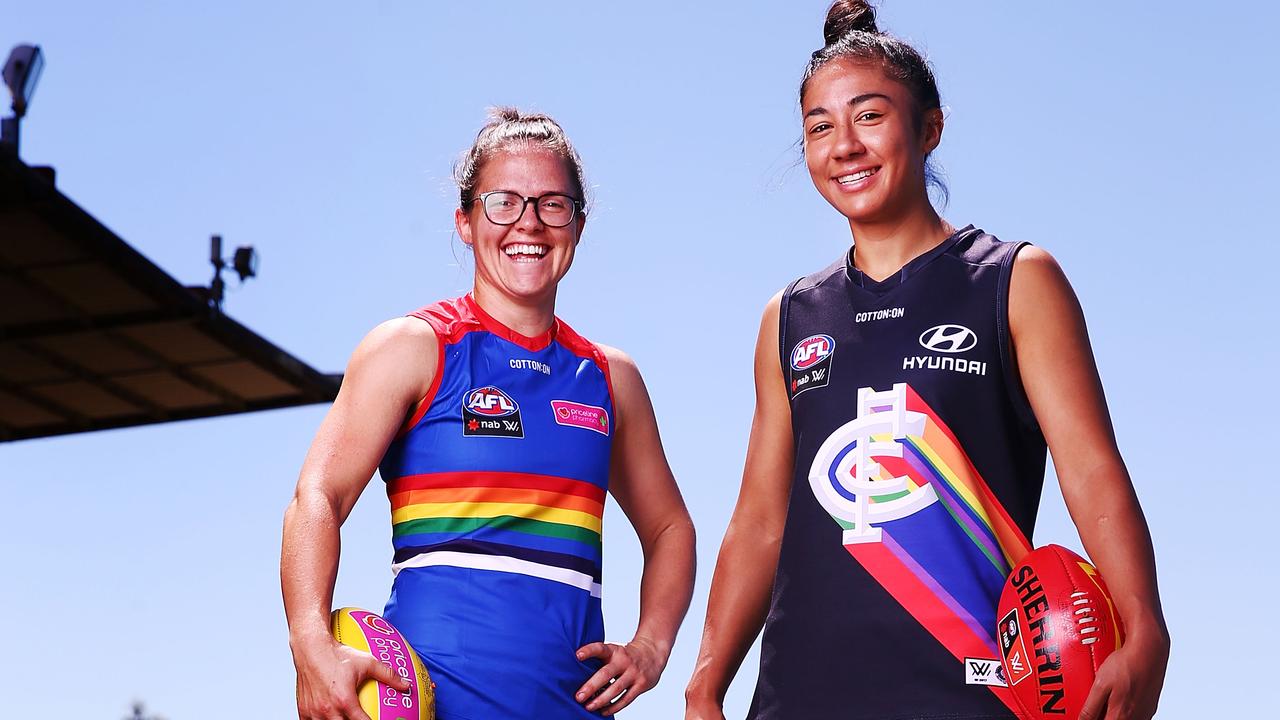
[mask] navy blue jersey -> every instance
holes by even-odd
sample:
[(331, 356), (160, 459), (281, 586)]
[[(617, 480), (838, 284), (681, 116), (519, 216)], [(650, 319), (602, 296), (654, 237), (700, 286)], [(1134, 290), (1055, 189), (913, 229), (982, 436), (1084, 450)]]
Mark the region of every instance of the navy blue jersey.
[(865, 276), (846, 258), (792, 284), (782, 296), (779, 350), (790, 397), (795, 455), (794, 477), (770, 610), (764, 629), (760, 675), (749, 717), (755, 720), (937, 718), (953, 720), (1014, 717), (1016, 705), (999, 668), (995, 612), (1002, 585), (1011, 568), (1028, 550), (1044, 474), (1046, 447), (1020, 385), (1011, 352), (1007, 307), (1013, 260), (1019, 249), (969, 226), (881, 282)]

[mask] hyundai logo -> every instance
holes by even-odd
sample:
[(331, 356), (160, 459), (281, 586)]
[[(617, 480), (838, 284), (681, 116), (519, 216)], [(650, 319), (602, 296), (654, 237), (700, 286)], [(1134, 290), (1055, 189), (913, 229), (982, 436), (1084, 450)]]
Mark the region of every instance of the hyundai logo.
[(957, 353), (966, 351), (973, 348), (977, 343), (977, 336), (973, 331), (964, 326), (952, 324), (945, 324), (932, 327), (922, 333), (919, 339), (920, 344), (931, 351), (947, 353)]

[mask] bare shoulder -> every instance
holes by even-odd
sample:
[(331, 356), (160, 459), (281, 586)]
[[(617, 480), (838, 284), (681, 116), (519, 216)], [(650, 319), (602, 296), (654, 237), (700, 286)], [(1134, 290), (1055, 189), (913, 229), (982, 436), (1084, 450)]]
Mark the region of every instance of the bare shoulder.
[(782, 298), (785, 292), (785, 289), (780, 289), (768, 300), (765, 306), (764, 312), (766, 316), (771, 314), (776, 318), (780, 313), (780, 307)]
[(621, 349), (599, 343), (594, 344), (601, 351), (609, 365), (609, 369), (615, 392), (619, 392), (624, 388), (633, 388), (638, 382), (643, 388), (643, 382), (638, 367), (632, 357)]
[(415, 400), (430, 386), (437, 370), (439, 341), (429, 323), (414, 317), (400, 317), (383, 322), (374, 328), (360, 341), (348, 363), (344, 386), (361, 386), (383, 395), (391, 395), (396, 401)]
[(438, 345), (438, 340), (431, 326), (425, 321), (412, 317), (400, 317), (383, 322), (372, 329), (360, 342), (353, 355), (353, 361), (357, 359), (369, 361), (379, 358), (390, 357), (403, 359), (410, 357), (428, 357), (434, 361)]
[(1009, 313), (1012, 328), (1017, 335), (1019, 330), (1037, 325), (1048, 318), (1065, 320), (1079, 314), (1079, 302), (1060, 264), (1047, 250), (1033, 246), (1027, 246), (1019, 252), (1014, 262), (1009, 291)]
[(778, 343), (780, 329), (781, 301), (785, 290), (778, 290), (768, 301), (763, 309), (757, 344), (757, 352), (764, 348), (771, 348)]
[(1066, 276), (1057, 260), (1046, 249), (1029, 245), (1021, 249), (1015, 257), (1011, 282), (1011, 293), (1028, 293), (1051, 292), (1069, 287)]

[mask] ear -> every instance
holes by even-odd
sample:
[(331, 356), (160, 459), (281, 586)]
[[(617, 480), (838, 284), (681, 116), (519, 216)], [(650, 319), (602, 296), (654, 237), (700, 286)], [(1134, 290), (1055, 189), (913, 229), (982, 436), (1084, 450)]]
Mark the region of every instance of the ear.
[(936, 149), (940, 143), (945, 123), (943, 112), (939, 107), (924, 112), (922, 131), (922, 147), (926, 155)]
[(575, 221), (577, 225), (577, 234), (575, 240), (575, 246), (580, 242), (587, 218), (585, 214), (580, 214)]
[(471, 231), (472, 231), (469, 215), (462, 209), (458, 207), (455, 211), (455, 226), (460, 237), (465, 245), (472, 246), (473, 242)]

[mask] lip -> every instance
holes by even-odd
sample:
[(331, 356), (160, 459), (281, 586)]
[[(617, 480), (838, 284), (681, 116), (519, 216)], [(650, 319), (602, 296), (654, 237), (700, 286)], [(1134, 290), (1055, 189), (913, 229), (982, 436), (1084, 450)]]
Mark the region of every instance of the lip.
[[(881, 170), (881, 166), (870, 166), (847, 170), (831, 177), (831, 181), (838, 191), (843, 192), (857, 192), (865, 189), (873, 183)], [(857, 174), (869, 170), (873, 173), (856, 181), (849, 183), (844, 183), (840, 182), (839, 178)]]

